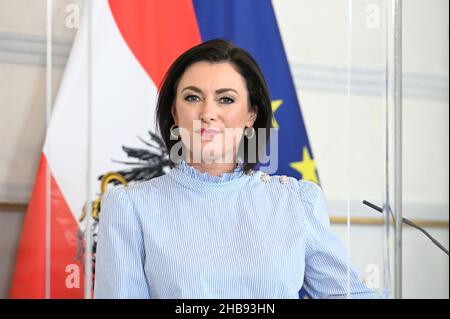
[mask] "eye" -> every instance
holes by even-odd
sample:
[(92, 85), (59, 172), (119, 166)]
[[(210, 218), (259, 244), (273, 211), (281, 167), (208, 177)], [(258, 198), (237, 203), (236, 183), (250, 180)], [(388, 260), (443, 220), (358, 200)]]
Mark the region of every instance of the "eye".
[(200, 101), (200, 97), (196, 95), (189, 95), (187, 96), (183, 99), (189, 102), (196, 102)]
[(224, 104), (230, 104), (234, 103), (234, 100), (231, 98), (227, 97), (223, 97), (219, 99), (220, 102)]

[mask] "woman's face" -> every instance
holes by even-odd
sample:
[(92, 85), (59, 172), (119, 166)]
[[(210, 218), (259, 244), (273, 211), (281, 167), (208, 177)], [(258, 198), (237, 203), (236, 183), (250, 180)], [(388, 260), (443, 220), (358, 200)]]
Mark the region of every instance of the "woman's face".
[(235, 161), (237, 149), (245, 127), (251, 127), (256, 119), (256, 113), (250, 111), (248, 93), (244, 79), (229, 62), (212, 63), (203, 61), (195, 63), (188, 67), (180, 79), (177, 89), (172, 112), (176, 124), (180, 129), (179, 133), (186, 148), (192, 156), (190, 160), (194, 162), (212, 162), (231, 163)]

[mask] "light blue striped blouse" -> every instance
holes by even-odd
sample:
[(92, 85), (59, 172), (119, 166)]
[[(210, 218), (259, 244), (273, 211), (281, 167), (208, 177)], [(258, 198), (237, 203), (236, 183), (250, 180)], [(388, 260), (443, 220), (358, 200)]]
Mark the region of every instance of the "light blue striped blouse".
[(270, 298), (299, 298), (298, 292), (303, 286), (312, 298), (346, 298), (349, 286), (352, 298), (377, 298), (378, 296), (361, 281), (355, 269), (350, 266), (350, 281), (348, 281), (345, 247), (330, 231), (328, 213), (321, 189), (316, 184), (283, 176), (267, 175), (260, 171), (244, 174), (241, 162), (234, 171), (216, 177), (203, 172), (182, 161), (166, 175), (125, 187), (118, 187), (107, 192), (102, 199), (97, 246), (94, 293), (95, 298)]

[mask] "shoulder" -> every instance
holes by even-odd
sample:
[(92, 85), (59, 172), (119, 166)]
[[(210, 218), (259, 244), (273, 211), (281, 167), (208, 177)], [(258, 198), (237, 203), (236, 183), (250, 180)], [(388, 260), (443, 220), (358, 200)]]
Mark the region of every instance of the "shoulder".
[(295, 189), (297, 181), (294, 177), (284, 175), (268, 174), (262, 171), (258, 170), (256, 171), (252, 171), (246, 175), (250, 175), (254, 185), (263, 187), (268, 190), (274, 189), (279, 190), (283, 189), (287, 191)]
[(258, 170), (254, 175), (254, 184), (256, 184), (256, 189), (262, 189), (262, 192), (269, 196), (271, 193), (276, 194), (277, 201), (281, 198), (294, 201), (302, 207), (302, 211), (311, 212), (317, 210), (318, 206), (324, 206), (325, 202), (324, 195), (321, 186), (313, 182), (301, 179), (299, 180), (291, 176), (281, 175), (270, 175)]
[(157, 198), (158, 194), (165, 194), (164, 189), (166, 189), (167, 179), (168, 179), (167, 174), (146, 181), (142, 181), (130, 183), (128, 186), (123, 185), (119, 185), (109, 189), (102, 195), (101, 202), (101, 210), (105, 210), (105, 209), (117, 211), (118, 210), (132, 210), (137, 213), (143, 209), (145, 210), (153, 205)]
[(137, 182), (127, 185), (119, 185), (109, 189), (102, 195), (100, 206), (100, 224), (105, 223), (118, 223), (122, 225), (133, 223), (136, 217), (138, 217), (141, 206), (146, 207), (152, 202), (151, 196), (154, 191), (154, 188), (151, 181)]
[(156, 177), (146, 181), (141, 181), (133, 182), (126, 186), (122, 185), (116, 186), (108, 190), (104, 195), (106, 197), (123, 196), (127, 196), (131, 197), (138, 196), (144, 194), (148, 194), (153, 193), (164, 187), (168, 180), (168, 174), (165, 174), (158, 177)]
[(298, 189), (298, 193), (302, 201), (309, 203), (313, 203), (317, 201), (322, 195), (322, 188), (317, 184), (313, 182), (304, 180), (298, 180), (297, 183)]
[[(300, 201), (303, 207), (303, 215), (306, 223), (310, 225), (319, 225), (329, 227), (329, 219), (328, 210), (325, 198), (322, 189), (318, 184), (308, 181), (303, 180), (299, 180), (298, 182)], [(317, 226), (312, 227), (317, 229)]]
[(282, 191), (291, 192), (298, 196), (303, 200), (311, 200), (318, 196), (322, 191), (320, 186), (312, 182), (300, 179), (299, 180), (291, 176), (286, 175), (268, 174), (261, 171), (257, 171), (252, 174), (253, 183), (260, 185), (270, 191)]
[(256, 171), (252, 176), (252, 181), (248, 184), (250, 192), (255, 196), (267, 196), (267, 198), (276, 201), (286, 201), (294, 203), (297, 207), (305, 209), (312, 209), (314, 205), (321, 196), (322, 191), (320, 186), (312, 182), (300, 179), (299, 180), (292, 176), (275, 174), (268, 174), (262, 171)]

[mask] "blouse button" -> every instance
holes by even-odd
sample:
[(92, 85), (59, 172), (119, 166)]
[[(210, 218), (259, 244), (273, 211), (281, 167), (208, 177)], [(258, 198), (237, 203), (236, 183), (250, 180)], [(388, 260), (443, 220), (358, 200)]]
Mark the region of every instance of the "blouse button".
[(286, 175), (282, 175), (281, 177), (280, 175), (279, 182), (282, 184), (287, 184), (289, 180), (287, 176)]
[(270, 182), (271, 178), (271, 176), (265, 173), (262, 173), (261, 176), (261, 180), (265, 183), (266, 183)]

